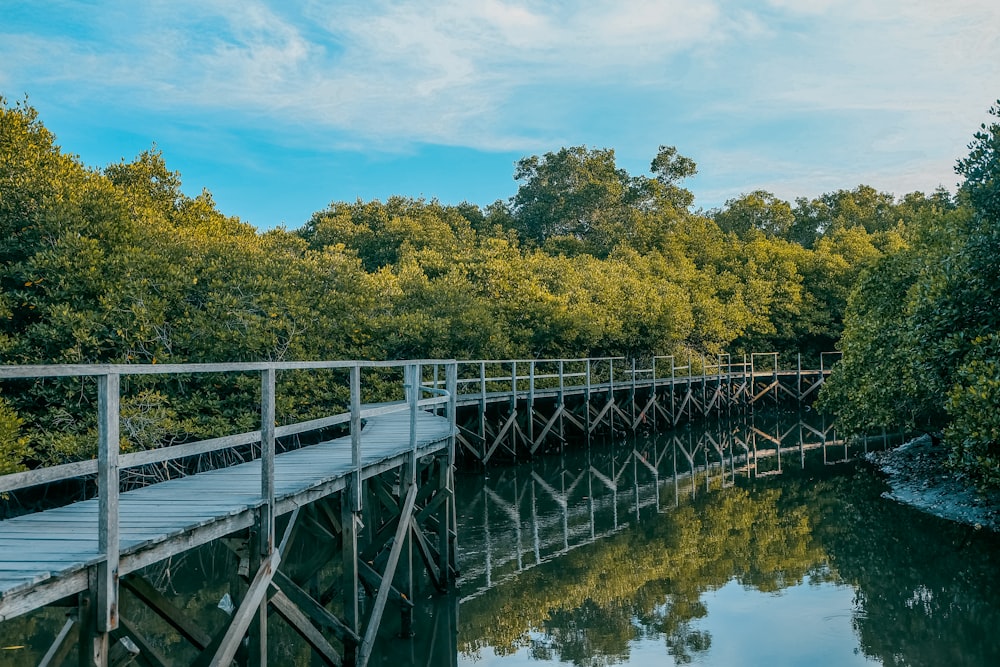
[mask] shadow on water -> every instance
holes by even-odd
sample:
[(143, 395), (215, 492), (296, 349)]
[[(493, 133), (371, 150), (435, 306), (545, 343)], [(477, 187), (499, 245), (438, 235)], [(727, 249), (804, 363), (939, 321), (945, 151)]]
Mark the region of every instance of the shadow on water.
[[(625, 441), (578, 444), (528, 463), (491, 468), (488, 474), (460, 474), (457, 483), (461, 581), (458, 592), (444, 596), (427, 592), (418, 598), (413, 638), (399, 638), (399, 614), (387, 613), (371, 665), (552, 665), (771, 664), (1000, 665), (1000, 538), (936, 519), (883, 499), (884, 484), (871, 469), (857, 462), (868, 448), (882, 448), (883, 438), (847, 443), (813, 413), (754, 415)], [(217, 544), (193, 551), (149, 574), (210, 627), (224, 622), (218, 602), (228, 589), (233, 556)], [(0, 652), (0, 665), (34, 665), (61, 623), (60, 610), (50, 609), (0, 625), (1, 646), (26, 646)], [(270, 645), (272, 664), (321, 664), (294, 634), (275, 622)], [(165, 630), (159, 642), (182, 665), (188, 658)], [(314, 536), (299, 545), (320, 557), (326, 552)]]

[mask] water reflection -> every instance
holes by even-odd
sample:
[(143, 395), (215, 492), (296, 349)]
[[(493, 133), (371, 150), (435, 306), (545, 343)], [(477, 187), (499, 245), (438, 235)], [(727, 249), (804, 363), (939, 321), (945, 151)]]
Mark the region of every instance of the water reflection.
[[(565, 451), (561, 456), (492, 472), (487, 480), (467, 478), (461, 486), (462, 583), (458, 646), (462, 663), (533, 664), (685, 664), (861, 664), (872, 661), (888, 665), (999, 664), (1000, 648), (987, 634), (1000, 622), (997, 538), (925, 516), (881, 499), (883, 485), (871, 471), (849, 464), (871, 447), (881, 447), (883, 438), (846, 442), (832, 428), (808, 415), (758, 417), (722, 423), (709, 431), (689, 429), (667, 435)], [(743, 627), (773, 624), (775, 632), (732, 646)]]
[[(880, 498), (885, 486), (869, 468), (850, 463), (883, 439), (845, 443), (831, 426), (809, 413), (802, 415), (760, 415), (619, 442), (566, 447), (562, 454), (458, 478), (461, 589), (449, 597), (432, 594), (429, 584), (417, 601), (414, 638), (400, 639), (400, 614), (387, 612), (371, 664), (401, 666), (681, 664), (732, 665), (822, 665), (877, 664), (907, 666), (1000, 664), (1000, 541), (996, 536), (940, 521)], [(211, 629), (226, 620), (217, 603), (230, 588), (234, 562), (230, 550), (214, 543), (173, 560), (149, 575)], [(25, 646), (0, 653), (0, 665), (36, 665), (65, 620), (66, 609), (53, 608), (0, 624), (0, 647)], [(272, 664), (321, 664), (297, 635), (275, 621), (270, 644)], [(151, 618), (140, 618), (164, 653), (184, 665), (194, 652), (167, 630), (159, 631)], [(330, 558), (337, 550), (317, 533), (293, 545), (318, 558)], [(320, 593), (336, 583), (336, 566), (330, 578), (313, 582)], [(150, 614), (138, 606), (122, 608), (128, 615)]]

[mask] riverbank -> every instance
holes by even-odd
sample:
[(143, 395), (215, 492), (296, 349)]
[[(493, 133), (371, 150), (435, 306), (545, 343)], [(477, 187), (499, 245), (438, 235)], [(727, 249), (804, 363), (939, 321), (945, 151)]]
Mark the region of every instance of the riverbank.
[(947, 453), (943, 446), (933, 444), (931, 438), (925, 435), (912, 440), (893, 450), (869, 453), (866, 458), (886, 475), (890, 489), (884, 496), (942, 518), (1000, 533), (1000, 493), (983, 494), (977, 491), (969, 479), (947, 470), (945, 466)]

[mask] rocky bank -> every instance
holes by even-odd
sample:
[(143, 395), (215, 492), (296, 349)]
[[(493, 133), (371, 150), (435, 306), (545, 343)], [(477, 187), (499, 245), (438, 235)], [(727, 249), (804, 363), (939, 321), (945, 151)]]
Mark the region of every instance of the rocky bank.
[(968, 478), (956, 474), (945, 467), (947, 453), (942, 445), (935, 445), (929, 436), (921, 436), (895, 449), (867, 454), (867, 459), (885, 474), (891, 490), (882, 495), (886, 497), (940, 517), (974, 526), (1000, 532), (1000, 493), (983, 494), (977, 491)]

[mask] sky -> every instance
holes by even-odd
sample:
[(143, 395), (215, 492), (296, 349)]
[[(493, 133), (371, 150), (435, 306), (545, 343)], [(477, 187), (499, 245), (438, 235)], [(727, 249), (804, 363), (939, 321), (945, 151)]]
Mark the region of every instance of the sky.
[(577, 145), (614, 149), (619, 167), (645, 175), (660, 145), (671, 145), (698, 163), (699, 173), (684, 184), (696, 194), (695, 206), (709, 210), (743, 193), (763, 189), (789, 200), (866, 184), (897, 195), (957, 186), (954, 167), (1000, 94), (1000, 2), (993, 0), (559, 0), (553, 1), (455, 0), (0, 0), (0, 93), (10, 105), (26, 98), (63, 148), (94, 168), (129, 159), (155, 145), (192, 196), (209, 189), (221, 211), (263, 228), (297, 229), (332, 202), (381, 199), (396, 195), (484, 206), (515, 194), (514, 167), (519, 159)]

